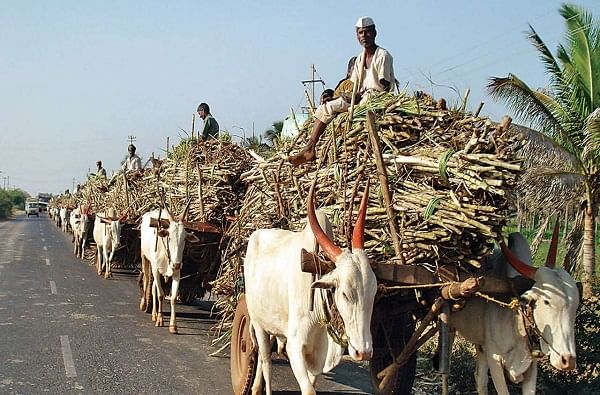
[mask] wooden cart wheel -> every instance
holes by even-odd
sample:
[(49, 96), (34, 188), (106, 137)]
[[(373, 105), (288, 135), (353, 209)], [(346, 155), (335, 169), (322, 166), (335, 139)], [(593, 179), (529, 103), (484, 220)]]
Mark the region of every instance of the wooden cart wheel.
[(242, 295), (238, 301), (233, 322), (232, 331), (230, 365), (233, 391), (235, 395), (247, 395), (251, 393), (251, 388), (256, 372), (257, 353), (254, 349), (250, 333), (250, 321), (244, 295)]
[(411, 393), (416, 371), (416, 353), (412, 355), (408, 362), (397, 371), (396, 376), (392, 381), (391, 390), (384, 392), (380, 391), (378, 387), (381, 380), (377, 378), (377, 374), (388, 366), (392, 361), (392, 357), (390, 353), (390, 346), (394, 355), (398, 355), (414, 333), (415, 323), (411, 313), (405, 313), (397, 315), (386, 315), (384, 311), (377, 313), (378, 308), (375, 306), (372, 323), (373, 344), (374, 344), (372, 360), (370, 362), (370, 369), (373, 394), (378, 395), (410, 395)]

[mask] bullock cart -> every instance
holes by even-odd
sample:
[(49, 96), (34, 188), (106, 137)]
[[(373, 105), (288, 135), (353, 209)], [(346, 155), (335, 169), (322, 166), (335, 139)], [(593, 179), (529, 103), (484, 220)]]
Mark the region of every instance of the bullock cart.
[[(493, 252), (495, 240), (500, 240), (503, 228), (514, 211), (513, 190), (521, 173), (521, 160), (518, 154), (526, 144), (518, 128), (511, 127), (508, 117), (499, 124), (460, 109), (446, 110), (444, 101), (437, 102), (427, 95), (383, 94), (366, 105), (355, 108), (353, 115), (341, 114), (329, 125), (317, 148), (317, 161), (295, 168), (286, 161), (287, 152), (268, 160), (260, 161), (241, 178), (249, 184), (237, 222), (226, 232), (230, 237), (223, 253), (224, 261), (219, 278), (215, 281), (213, 291), (221, 295), (218, 305), (224, 313), (219, 328), (222, 340), (231, 336), (231, 376), (235, 394), (248, 394), (256, 364), (256, 353), (250, 335), (250, 322), (244, 296), (243, 257), (248, 237), (255, 229), (280, 228), (298, 231), (305, 226), (307, 194), (312, 183), (316, 185), (316, 203), (330, 218), (334, 226), (334, 241), (341, 247), (350, 246), (354, 210), (365, 182), (369, 180), (372, 186), (368, 199), (364, 245), (378, 280), (378, 291), (371, 322), (375, 354), (370, 362), (374, 393), (409, 393), (414, 379), (417, 349), (429, 337), (441, 330), (446, 340), (447, 328), (434, 319), (464, 298), (482, 291), (503, 300), (529, 284), (516, 284), (490, 277), (485, 271), (485, 258)], [(304, 252), (300, 264), (305, 272), (322, 274), (333, 267), (322, 256)], [(344, 342), (343, 328), (333, 308), (328, 324), (332, 337)], [(296, 150), (304, 144), (308, 136), (302, 132), (293, 146)], [(441, 365), (442, 371), (448, 367), (447, 357)], [(302, 129), (311, 131), (310, 121)]]
[[(210, 282), (215, 279), (221, 262), (220, 247), (225, 240), (223, 230), (238, 211), (245, 191), (245, 183), (240, 181), (241, 174), (250, 168), (251, 157), (246, 149), (234, 144), (215, 140), (201, 142), (192, 133), (192, 137), (182, 139), (177, 145), (169, 145), (168, 139), (164, 159), (151, 158), (152, 167), (132, 172), (118, 172), (109, 179), (98, 176), (91, 176), (77, 195), (62, 196), (59, 200), (75, 205), (84, 201), (96, 212), (113, 212), (113, 219), (123, 218), (120, 239), (120, 246), (115, 254), (113, 267), (136, 272), (141, 272), (140, 243), (140, 222), (143, 214), (161, 207), (167, 207), (176, 218), (189, 206), (185, 224), (188, 231), (194, 233), (200, 242), (185, 246), (179, 296), (181, 301), (188, 302), (205, 294), (210, 288)], [(88, 253), (88, 257), (95, 260), (95, 254)]]

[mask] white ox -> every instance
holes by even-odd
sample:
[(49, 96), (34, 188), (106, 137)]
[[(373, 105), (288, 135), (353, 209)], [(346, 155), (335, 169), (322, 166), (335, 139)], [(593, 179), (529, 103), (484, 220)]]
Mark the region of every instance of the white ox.
[(63, 207), (61, 207), (59, 212), (61, 228), (63, 232), (67, 232), (69, 228), (69, 223), (71, 210), (69, 208)]
[(145, 310), (148, 302), (146, 298), (148, 287), (152, 287), (152, 321), (155, 321), (155, 326), (159, 327), (163, 325), (162, 305), (165, 293), (161, 285), (160, 276), (171, 277), (172, 281), (170, 297), (170, 312), (169, 333), (177, 334), (176, 316), (175, 309), (178, 293), (184, 248), (186, 240), (190, 242), (195, 242), (199, 241), (194, 235), (186, 231), (183, 221), (187, 214), (189, 203), (181, 218), (175, 221), (167, 209), (151, 211), (143, 215), (141, 223), (141, 254), (143, 290), (140, 305), (140, 310)]
[[(294, 232), (277, 229), (259, 229), (250, 236), (244, 263), (245, 295), (251, 326), (259, 353), (256, 376), (252, 388), (252, 394), (261, 394), (264, 377), (266, 394), (271, 395), (271, 348), (270, 339), (273, 335), (280, 344), (285, 343), (290, 363), (303, 395), (315, 394), (314, 386), (316, 376), (335, 367), (341, 359), (344, 350), (330, 338), (322, 321), (324, 290), (315, 290), (314, 311), (310, 311), (310, 296), (313, 288), (334, 289), (334, 300), (343, 320), (350, 356), (356, 360), (369, 360), (372, 355), (372, 339), (370, 329), (371, 316), (377, 287), (376, 279), (364, 249), (364, 222), (368, 197), (368, 184), (362, 200), (352, 240), (352, 251), (339, 249), (331, 240), (331, 225), (324, 214), (315, 212), (312, 188), (308, 198), (308, 224), (302, 232)], [(303, 248), (309, 251), (315, 251), (315, 239), (324, 252), (335, 264), (335, 269), (313, 282), (312, 275), (301, 271), (300, 259)]]
[(97, 213), (94, 225), (93, 235), (97, 248), (97, 258), (96, 263), (98, 275), (102, 275), (104, 269), (106, 279), (112, 276), (111, 265), (115, 252), (120, 246), (120, 241), (122, 225), (125, 220), (126, 216), (124, 215), (119, 218), (116, 217), (114, 210), (109, 210), (109, 214), (107, 217), (104, 212)]
[(84, 257), (85, 248), (87, 241), (90, 225), (91, 225), (89, 208), (85, 207), (85, 208), (78, 207), (71, 212), (70, 219), (70, 225), (73, 233), (74, 253), (77, 257), (82, 258)]
[[(489, 369), (497, 393), (501, 395), (509, 394), (504, 374), (505, 369), (511, 381), (522, 384), (522, 394), (536, 394), (537, 360), (532, 354), (526, 330), (526, 315), (476, 298), (468, 301), (463, 309), (450, 315), (450, 324), (466, 339), (476, 345), (476, 353), (477, 365), (475, 375), (478, 394), (487, 394), (488, 374)], [(522, 275), (535, 281), (534, 286), (519, 297), (523, 308), (532, 308), (533, 323), (539, 332), (541, 351), (550, 357), (551, 364), (557, 369), (562, 371), (573, 370), (576, 366), (576, 354), (574, 334), (575, 317), (579, 302), (579, 295), (575, 280), (563, 269), (554, 267), (556, 256), (558, 231), (556, 227), (545, 267), (534, 268), (522, 261), (531, 262), (531, 253), (526, 240), (520, 233), (514, 233), (509, 236), (510, 249), (501, 243), (502, 252), (498, 250), (492, 259), (498, 262), (509, 263)], [(496, 254), (504, 254), (505, 259)]]

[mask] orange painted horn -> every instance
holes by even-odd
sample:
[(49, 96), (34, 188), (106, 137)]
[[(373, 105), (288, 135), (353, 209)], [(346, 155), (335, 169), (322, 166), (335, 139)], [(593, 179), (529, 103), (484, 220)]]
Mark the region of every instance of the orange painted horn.
[(336, 259), (342, 252), (342, 250), (332, 242), (322, 229), (317, 220), (315, 211), (314, 202), (314, 184), (310, 190), (308, 198), (307, 208), (308, 220), (311, 228), (319, 246), (323, 249), (324, 253), (335, 263)]
[(556, 263), (557, 252), (558, 244), (559, 222), (557, 218), (554, 229), (552, 237), (551, 244), (549, 248), (548, 255), (546, 261), (546, 266), (550, 268), (554, 268)]
[(358, 215), (355, 226), (353, 231), (352, 242), (352, 249), (364, 249), (364, 233), (366, 213), (368, 204), (369, 188), (369, 181), (367, 178), (367, 183), (365, 189), (361, 202)]
[(182, 214), (180, 218), (180, 221), (184, 221), (187, 220), (188, 215), (190, 206), (192, 201), (192, 199), (189, 199)]
[(523, 262), (517, 257), (513, 254), (511, 250), (507, 246), (502, 239), (499, 244), (504, 255), (507, 259), (510, 265), (522, 275), (527, 278), (534, 279), (537, 268), (530, 266)]

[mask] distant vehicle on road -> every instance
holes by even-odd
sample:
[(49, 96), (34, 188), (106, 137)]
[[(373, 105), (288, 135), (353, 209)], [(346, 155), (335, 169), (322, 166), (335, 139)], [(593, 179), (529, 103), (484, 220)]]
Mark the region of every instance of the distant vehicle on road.
[(26, 202), (25, 205), (25, 213), (26, 213), (28, 217), (32, 215), (38, 216), (39, 218), (39, 213), (41, 209), (41, 208), (38, 202)]

